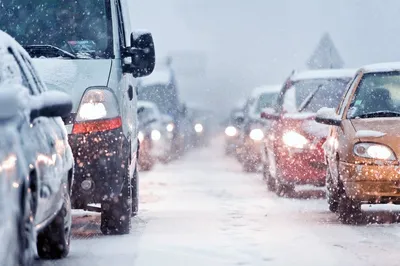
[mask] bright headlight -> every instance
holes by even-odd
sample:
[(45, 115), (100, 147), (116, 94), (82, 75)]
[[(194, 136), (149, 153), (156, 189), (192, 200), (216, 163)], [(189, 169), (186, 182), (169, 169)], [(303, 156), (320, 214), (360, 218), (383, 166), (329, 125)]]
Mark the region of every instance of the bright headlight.
[(169, 123), (166, 127), (166, 128), (168, 132), (172, 132), (174, 129), (174, 124), (173, 123)]
[(197, 123), (194, 127), (195, 131), (198, 133), (204, 132), (203, 131), (203, 125), (199, 123)]
[(160, 131), (156, 130), (152, 130), (151, 135), (152, 140), (157, 141), (161, 139), (161, 135)]
[(226, 135), (231, 137), (236, 136), (237, 132), (237, 129), (236, 128), (232, 126), (228, 126), (225, 130), (225, 133)]
[(304, 136), (294, 131), (289, 131), (284, 133), (282, 139), (285, 145), (289, 146), (287, 147), (302, 149), (306, 146), (309, 142)]
[(138, 132), (138, 139), (141, 143), (144, 139), (144, 135), (143, 132), (139, 131), (141, 132)]
[(250, 138), (256, 141), (259, 141), (263, 139), (264, 138), (264, 134), (262, 130), (260, 129), (254, 129), (252, 130), (251, 130), (250, 134)]
[(359, 143), (354, 145), (354, 149), (353, 150), (355, 155), (366, 158), (384, 160), (388, 160), (392, 161), (396, 159), (396, 157), (393, 152), (390, 148), (384, 145), (372, 143)]

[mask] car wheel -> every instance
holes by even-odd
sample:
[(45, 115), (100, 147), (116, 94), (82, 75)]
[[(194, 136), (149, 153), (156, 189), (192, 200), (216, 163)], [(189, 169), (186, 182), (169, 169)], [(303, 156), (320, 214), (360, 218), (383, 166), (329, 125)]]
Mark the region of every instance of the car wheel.
[(138, 185), (138, 181), (139, 175), (137, 169), (137, 165), (136, 165), (133, 178), (131, 180), (131, 186), (132, 190), (131, 194), (132, 196), (132, 212), (131, 217), (133, 217), (137, 215), (139, 208), (139, 204)]
[(362, 216), (361, 208), (361, 204), (355, 200), (347, 196), (345, 192), (340, 196), (340, 198), (338, 206), (339, 219), (342, 223), (347, 224), (357, 224), (362, 221), (361, 220)]
[(268, 190), (274, 192), (276, 188), (275, 180), (271, 175), (269, 171), (269, 166), (264, 163), (263, 166), (263, 180), (266, 182)]
[(66, 257), (69, 253), (70, 249), (71, 231), (72, 220), (71, 213), (71, 204), (70, 195), (68, 190), (68, 186), (65, 186), (64, 197), (64, 202), (62, 207), (57, 214), (51, 223), (44, 228), (44, 230), (39, 233), (37, 237), (37, 248), (38, 254), (41, 258), (48, 259), (58, 259)]
[(101, 205), (101, 224), (100, 228), (102, 233), (106, 235), (118, 235), (129, 234), (131, 226), (132, 202), (132, 197), (131, 180), (129, 176), (129, 168), (125, 175), (125, 183), (120, 194), (120, 195), (108, 200), (103, 201)]
[(338, 189), (333, 183), (330, 171), (327, 168), (326, 178), (327, 196), (327, 200), (330, 212), (336, 213), (338, 211), (339, 203), (339, 196)]
[(29, 266), (33, 264), (33, 262), (35, 251), (34, 246), (35, 242), (34, 227), (33, 223), (34, 219), (34, 214), (32, 206), (33, 204), (31, 190), (25, 187), (21, 192), (21, 214), (18, 219), (18, 237), (19, 245), (18, 243), (19, 253), (18, 260), (20, 265), (25, 265)]

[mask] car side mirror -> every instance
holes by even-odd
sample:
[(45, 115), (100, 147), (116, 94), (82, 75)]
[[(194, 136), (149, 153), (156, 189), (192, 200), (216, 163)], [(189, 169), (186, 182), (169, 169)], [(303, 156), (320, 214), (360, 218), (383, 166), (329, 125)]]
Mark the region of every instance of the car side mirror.
[(31, 121), (41, 116), (46, 117), (62, 117), (68, 115), (72, 110), (73, 104), (70, 96), (66, 93), (59, 91), (47, 91), (37, 96), (34, 96), (32, 100), (31, 119)]
[(124, 73), (130, 73), (136, 78), (142, 77), (150, 75), (153, 71), (155, 67), (155, 50), (153, 38), (151, 33), (146, 31), (136, 31), (131, 34), (131, 46), (123, 49), (122, 54), (123, 58), (131, 57), (131, 64), (124, 65)]
[(261, 118), (269, 120), (279, 120), (280, 116), (280, 115), (276, 113), (276, 111), (272, 108), (265, 108), (261, 114)]
[(334, 108), (329, 108), (323, 107), (325, 108), (321, 108), (317, 113), (315, 121), (318, 123), (323, 124), (334, 126), (341, 126), (341, 121), (342, 123), (340, 116), (336, 114), (336, 112)]

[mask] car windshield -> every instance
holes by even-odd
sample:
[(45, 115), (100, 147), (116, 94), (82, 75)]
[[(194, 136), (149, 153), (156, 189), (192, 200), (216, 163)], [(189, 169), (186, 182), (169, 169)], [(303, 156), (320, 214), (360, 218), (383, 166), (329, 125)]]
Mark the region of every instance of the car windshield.
[(1, 12), (0, 21), (0, 29), (6, 32), (16, 39), (22, 46), (35, 45), (40, 45), (53, 46), (74, 54), (79, 58), (109, 58), (113, 55), (112, 42), (112, 24), (111, 20), (109, 0), (88, 0), (82, 1), (54, 0), (37, 0), (33, 2), (22, 0), (11, 0), (7, 1), (0, 1), (0, 8)]
[(295, 82), (293, 86), (289, 88), (284, 97), (284, 102), (283, 107), (287, 112), (292, 113), (296, 113), (307, 98), (310, 94), (315, 93), (310, 101), (302, 111), (303, 112), (309, 112), (316, 113), (320, 108), (325, 107), (337, 107), (340, 102), (342, 98), (346, 88), (351, 78), (336, 78), (334, 79), (317, 79), (303, 80)]
[(348, 114), (348, 118), (356, 118), (389, 117), (400, 116), (400, 72), (392, 71), (393, 72), (373, 73), (369, 73), (364, 75), (359, 85), (351, 102)]
[(259, 96), (257, 104), (255, 111), (257, 113), (261, 113), (263, 109), (269, 107), (273, 106), (276, 101), (278, 94), (279, 93), (265, 93)]

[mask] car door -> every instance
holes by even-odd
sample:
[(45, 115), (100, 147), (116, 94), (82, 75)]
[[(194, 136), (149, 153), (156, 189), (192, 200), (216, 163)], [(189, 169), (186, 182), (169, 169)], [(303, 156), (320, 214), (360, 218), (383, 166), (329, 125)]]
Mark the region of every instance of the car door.
[[(34, 156), (32, 164), (35, 171), (35, 176), (37, 180), (38, 203), (36, 213), (35, 222), (39, 223), (45, 220), (55, 212), (60, 206), (56, 205), (61, 201), (56, 201), (55, 197), (60, 196), (61, 178), (58, 171), (61, 167), (59, 158), (57, 158), (56, 148), (56, 144), (59, 137), (56, 125), (54, 118), (39, 117), (30, 122), (30, 126), (24, 129), (23, 136), (24, 146), (29, 147)], [(31, 96), (39, 97), (44, 90), (41, 86), (36, 74), (30, 66), (29, 68), (30, 61), (18, 51), (14, 49), (13, 54), (15, 59), (20, 67), (24, 82), (23, 85), (29, 89)]]

